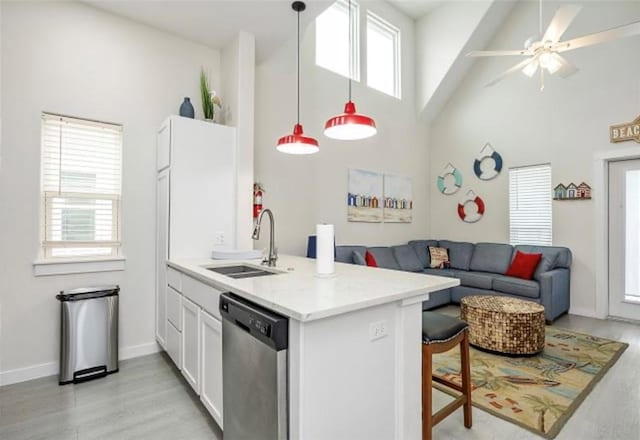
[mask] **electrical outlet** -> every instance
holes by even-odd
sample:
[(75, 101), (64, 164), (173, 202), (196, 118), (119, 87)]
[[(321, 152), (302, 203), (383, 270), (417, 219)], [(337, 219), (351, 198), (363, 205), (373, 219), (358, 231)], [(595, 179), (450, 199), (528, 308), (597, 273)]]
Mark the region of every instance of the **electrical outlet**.
[(384, 337), (388, 335), (388, 329), (386, 320), (370, 323), (369, 330), (369, 336), (371, 341), (379, 339)]
[(219, 231), (221, 232), (216, 232), (215, 237), (215, 244), (218, 245), (224, 245), (225, 243), (225, 236), (224, 232), (223, 232)]

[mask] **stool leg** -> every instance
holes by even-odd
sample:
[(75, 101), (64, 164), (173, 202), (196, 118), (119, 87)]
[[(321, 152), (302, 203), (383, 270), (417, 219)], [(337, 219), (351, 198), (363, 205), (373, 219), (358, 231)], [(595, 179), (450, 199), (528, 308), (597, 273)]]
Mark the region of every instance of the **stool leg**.
[(423, 345), (422, 354), (422, 406), (423, 408), (422, 421), (423, 440), (432, 440), (432, 353), (429, 345)]
[(465, 330), (463, 339), (460, 344), (461, 358), (461, 371), (463, 395), (466, 396), (465, 402), (463, 407), (464, 417), (464, 426), (467, 428), (471, 428), (472, 424), (472, 411), (471, 388), (470, 365), (469, 347), (468, 330)]

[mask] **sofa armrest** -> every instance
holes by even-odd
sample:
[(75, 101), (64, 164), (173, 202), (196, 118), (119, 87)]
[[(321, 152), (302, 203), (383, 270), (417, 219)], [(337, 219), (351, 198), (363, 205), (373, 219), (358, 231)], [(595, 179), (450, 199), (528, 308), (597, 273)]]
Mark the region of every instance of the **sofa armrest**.
[(540, 289), (540, 295), (541, 303), (545, 308), (545, 317), (547, 321), (551, 322), (561, 315), (568, 311), (570, 306), (570, 270), (565, 268), (558, 268), (543, 273), (539, 275)]

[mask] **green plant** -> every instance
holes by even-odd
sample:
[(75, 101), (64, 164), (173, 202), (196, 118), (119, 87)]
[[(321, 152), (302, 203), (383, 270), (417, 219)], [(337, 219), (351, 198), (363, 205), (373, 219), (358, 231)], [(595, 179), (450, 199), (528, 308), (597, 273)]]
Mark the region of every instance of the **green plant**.
[(203, 113), (205, 119), (213, 119), (214, 115), (214, 105), (211, 98), (211, 92), (209, 86), (208, 80), (204, 70), (205, 69), (201, 69), (200, 80), (200, 88)]

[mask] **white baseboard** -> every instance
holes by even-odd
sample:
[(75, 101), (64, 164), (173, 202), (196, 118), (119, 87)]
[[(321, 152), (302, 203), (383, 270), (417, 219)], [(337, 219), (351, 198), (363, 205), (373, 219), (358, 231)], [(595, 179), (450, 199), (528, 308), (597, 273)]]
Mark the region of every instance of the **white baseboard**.
[(26, 381), (38, 378), (55, 375), (59, 373), (59, 364), (57, 361), (48, 363), (0, 372), (0, 386), (2, 386)]
[(568, 313), (572, 315), (576, 315), (593, 318), (600, 319), (602, 319), (601, 318), (597, 316), (596, 311), (591, 309), (585, 308), (577, 308), (571, 307)]
[(163, 350), (156, 341), (152, 341), (154, 342), (132, 346), (123, 348), (119, 350), (119, 360), (124, 360), (143, 356), (155, 353)]
[[(49, 376), (56, 375), (59, 373), (59, 363), (56, 361), (17, 369), (4, 371), (0, 372), (0, 386), (12, 384)], [(119, 350), (119, 360), (124, 360), (151, 354), (161, 351), (163, 349), (154, 341), (149, 343), (126, 347)]]

